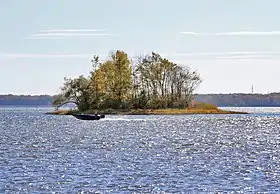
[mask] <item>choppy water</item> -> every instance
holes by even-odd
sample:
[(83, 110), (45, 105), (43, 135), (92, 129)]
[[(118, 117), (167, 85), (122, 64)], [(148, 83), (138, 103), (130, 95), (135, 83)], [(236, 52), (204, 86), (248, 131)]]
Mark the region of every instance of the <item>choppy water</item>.
[(154, 193), (213, 193), (217, 192), (228, 193), (254, 193), (259, 192), (280, 193), (280, 116), (273, 111), (259, 111), (255, 114), (249, 115), (199, 115), (177, 116), (108, 116), (105, 120), (95, 121), (82, 121), (70, 116), (60, 116), (44, 115), (44, 109), (0, 109), (0, 193), (49, 193), (53, 192), (62, 193)]

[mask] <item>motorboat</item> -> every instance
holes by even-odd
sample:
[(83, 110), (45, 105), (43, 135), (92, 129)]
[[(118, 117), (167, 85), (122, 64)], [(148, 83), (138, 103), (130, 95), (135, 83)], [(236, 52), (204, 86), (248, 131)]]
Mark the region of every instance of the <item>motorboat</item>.
[(101, 118), (105, 118), (105, 115), (101, 114), (73, 114), (71, 115), (78, 119), (83, 120), (100, 120)]

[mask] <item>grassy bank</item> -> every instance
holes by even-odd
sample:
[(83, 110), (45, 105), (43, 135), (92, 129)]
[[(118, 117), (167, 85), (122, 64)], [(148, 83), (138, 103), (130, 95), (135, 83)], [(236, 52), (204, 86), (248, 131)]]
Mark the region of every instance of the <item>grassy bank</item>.
[(152, 110), (154, 109), (148, 110), (135, 110), (128, 113), (128, 114), (137, 115), (178, 115), (197, 114), (248, 114), (244, 112), (230, 111), (218, 109), (197, 109), (193, 108), (191, 109), (158, 109)]

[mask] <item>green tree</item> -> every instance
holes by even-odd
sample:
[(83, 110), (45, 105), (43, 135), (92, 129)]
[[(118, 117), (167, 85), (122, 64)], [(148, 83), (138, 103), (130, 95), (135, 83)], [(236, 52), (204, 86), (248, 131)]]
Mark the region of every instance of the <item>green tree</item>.
[(55, 99), (53, 104), (58, 107), (68, 103), (75, 103), (77, 106), (79, 110), (84, 111), (89, 109), (89, 102), (90, 98), (89, 87), (89, 80), (83, 76), (79, 76), (79, 77), (74, 79), (64, 78), (64, 83), (62, 89), (61, 87), (61, 92), (56, 99)]

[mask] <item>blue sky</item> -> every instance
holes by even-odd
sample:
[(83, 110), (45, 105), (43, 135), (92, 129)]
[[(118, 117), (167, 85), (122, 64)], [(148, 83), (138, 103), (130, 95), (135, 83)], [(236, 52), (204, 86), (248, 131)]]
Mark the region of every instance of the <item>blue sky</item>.
[(145, 53), (155, 51), (172, 60), (181, 64), (190, 66), (200, 72), (203, 82), (196, 91), (200, 93), (249, 93), (253, 83), (256, 93), (279, 92), (280, 72), (280, 29), (279, 24), (280, 14), (278, 10), (280, 6), (280, 0), (175, 0), (171, 1), (149, 0), (134, 1), (124, 0), (81, 0), (49, 0), (45, 1), (31, 0), (13, 0), (1, 2), (0, 11), (1, 28), (0, 33), (0, 66), (1, 70), (0, 83), (0, 94), (54, 94), (58, 92), (64, 77), (74, 77), (81, 74), (87, 75), (91, 68), (90, 59), (94, 54), (98, 54), (105, 60), (109, 52), (118, 49), (124, 50), (132, 57)]

